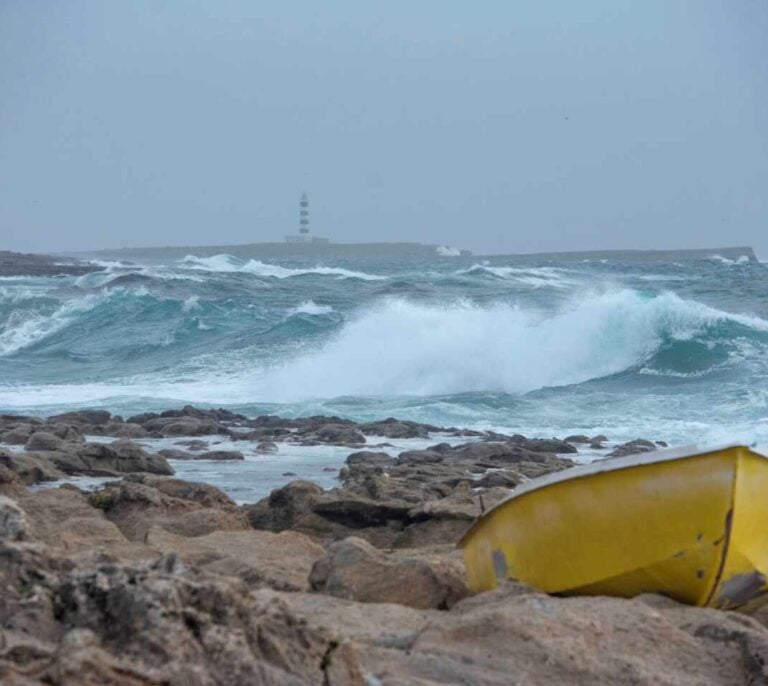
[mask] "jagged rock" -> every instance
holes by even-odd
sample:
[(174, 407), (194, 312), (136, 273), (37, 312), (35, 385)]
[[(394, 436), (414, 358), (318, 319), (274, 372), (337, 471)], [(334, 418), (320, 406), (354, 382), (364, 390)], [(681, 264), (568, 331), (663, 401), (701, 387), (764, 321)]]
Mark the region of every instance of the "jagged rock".
[(434, 556), (430, 558), (384, 553), (378, 550), (362, 539), (352, 537), (330, 544), (325, 555), (314, 564), (309, 579), (313, 590), (344, 598), (365, 602), (389, 602), (419, 608), (447, 609), (469, 594), (464, 578), (463, 565), (456, 558)]
[(126, 479), (106, 486), (90, 496), (91, 504), (103, 510), (106, 517), (118, 527), (130, 541), (144, 541), (149, 529), (155, 525), (182, 536), (202, 536), (218, 530), (241, 530), (250, 528), (247, 518), (237, 505), (220, 490), (211, 485), (137, 474), (134, 479)]

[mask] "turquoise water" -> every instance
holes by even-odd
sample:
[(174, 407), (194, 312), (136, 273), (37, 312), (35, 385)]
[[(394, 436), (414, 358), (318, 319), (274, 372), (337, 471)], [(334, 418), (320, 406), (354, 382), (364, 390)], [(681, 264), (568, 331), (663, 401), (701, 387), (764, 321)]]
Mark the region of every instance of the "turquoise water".
[(764, 265), (718, 258), (689, 263), (600, 261), (567, 263), (436, 256), (425, 262), (264, 263), (220, 256), (166, 262), (104, 263), (106, 270), (81, 277), (0, 279), (0, 411), (46, 414), (81, 407), (102, 407), (124, 414), (191, 403), (227, 407), (250, 414), (273, 412), (288, 415), (326, 413), (361, 419), (394, 416), (428, 422), (546, 435), (605, 433), (615, 441), (644, 436), (673, 442), (768, 439), (768, 271)]

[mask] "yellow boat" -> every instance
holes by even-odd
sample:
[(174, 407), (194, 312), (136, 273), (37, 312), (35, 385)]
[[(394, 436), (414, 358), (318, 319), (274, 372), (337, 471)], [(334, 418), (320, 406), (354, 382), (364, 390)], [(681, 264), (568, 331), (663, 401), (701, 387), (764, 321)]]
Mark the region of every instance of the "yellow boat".
[(554, 473), (519, 486), (512, 495), (479, 517), (462, 539), (469, 586), (475, 591), (489, 590), (507, 578), (516, 579), (551, 594), (633, 596), (644, 592), (659, 593), (691, 605), (750, 611), (768, 599), (768, 454), (751, 445), (732, 444), (708, 449), (693, 447), (663, 450), (602, 461)]

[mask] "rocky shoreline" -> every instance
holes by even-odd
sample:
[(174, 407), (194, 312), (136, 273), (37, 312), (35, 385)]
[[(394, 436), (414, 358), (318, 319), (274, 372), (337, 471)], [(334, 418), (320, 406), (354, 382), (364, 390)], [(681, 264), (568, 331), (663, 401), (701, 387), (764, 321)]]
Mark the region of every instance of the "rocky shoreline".
[[(616, 447), (605, 437), (532, 438), (395, 420), (357, 423), (335, 417), (289, 419), (271, 416), (252, 418), (226, 411), (189, 408), (120, 418), (103, 411), (72, 412), (46, 418), (0, 415), (0, 681), (4, 684), (542, 684), (767, 684), (768, 632), (761, 617), (686, 607), (655, 595), (628, 600), (609, 598), (553, 598), (511, 582), (493, 592), (471, 595), (465, 584), (462, 557), (454, 544), (476, 516), (530, 478), (571, 467), (586, 448), (597, 459), (655, 449), (661, 442), (639, 440)], [(349, 452), (335, 487), (328, 490), (306, 480), (290, 480), (259, 501), (241, 505), (215, 486), (176, 479), (173, 468), (190, 460), (242, 461), (244, 451), (220, 448), (221, 441), (251, 446), (267, 455), (291, 446), (344, 446)], [(390, 440), (442, 438), (425, 449), (392, 452)], [(78, 476), (100, 477), (106, 482), (92, 492), (61, 481)], [(172, 446), (153, 451), (157, 439), (173, 439)]]

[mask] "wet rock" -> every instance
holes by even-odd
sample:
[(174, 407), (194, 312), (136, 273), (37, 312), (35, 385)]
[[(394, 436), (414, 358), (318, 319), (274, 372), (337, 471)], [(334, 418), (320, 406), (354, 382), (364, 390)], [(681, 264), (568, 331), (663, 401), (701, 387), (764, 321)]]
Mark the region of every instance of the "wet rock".
[(412, 607), (447, 609), (469, 594), (464, 578), (464, 570), (459, 560), (434, 556), (430, 558), (384, 553), (378, 550), (365, 541), (357, 538), (348, 538), (329, 545), (325, 555), (314, 564), (309, 579), (313, 590), (361, 602), (395, 603)]
[(282, 476), (287, 477), (293, 477), (297, 476), (297, 474), (293, 472), (284, 472), (282, 475)]
[(318, 427), (313, 431), (303, 435), (304, 440), (309, 441), (314, 441), (339, 445), (351, 445), (364, 444), (366, 441), (365, 436), (356, 428), (347, 425), (332, 423), (334, 424), (324, 424)]
[(564, 441), (571, 444), (587, 444), (591, 442), (590, 438), (585, 435), (570, 435), (565, 438)]
[(261, 440), (256, 447), (256, 452), (262, 454), (272, 454), (278, 452), (278, 446), (274, 442)]
[(394, 418), (389, 418), (384, 420), (376, 422), (371, 422), (359, 425), (358, 428), (364, 435), (375, 435), (393, 439), (422, 438), (428, 438), (430, 430), (435, 431), (439, 430), (438, 427), (434, 427), (413, 422), (398, 420)]
[(197, 456), (193, 453), (184, 450), (172, 448), (165, 448), (158, 450), (158, 454), (169, 460), (191, 460), (196, 459)]
[(205, 452), (195, 455), (194, 459), (204, 460), (221, 461), (244, 460), (243, 452), (231, 450), (214, 450)]
[(640, 454), (656, 450), (658, 446), (652, 442), (644, 439), (635, 439), (617, 447), (606, 456), (607, 458), (620, 457), (636, 454)]
[(209, 449), (209, 444), (205, 441), (197, 439), (190, 440), (182, 441), (177, 441), (174, 445), (181, 445), (186, 447), (190, 451), (203, 451)]
[(220, 427), (217, 421), (210, 419), (185, 416), (179, 417), (160, 417), (144, 422), (143, 425), (144, 429), (149, 432), (157, 432), (164, 437), (185, 436), (192, 436), (211, 435), (219, 433)]

